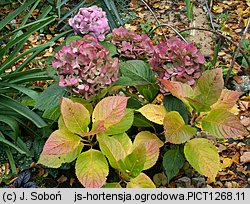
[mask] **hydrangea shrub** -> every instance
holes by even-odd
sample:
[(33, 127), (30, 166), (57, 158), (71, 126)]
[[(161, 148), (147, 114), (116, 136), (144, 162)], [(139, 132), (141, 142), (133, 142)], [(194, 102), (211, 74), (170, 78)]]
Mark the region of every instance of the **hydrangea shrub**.
[(161, 42), (155, 46), (154, 51), (153, 57), (149, 59), (152, 69), (158, 73), (158, 79), (169, 79), (189, 84), (190, 85), (194, 85), (196, 80), (201, 76), (201, 71), (200, 66), (205, 63), (205, 59), (201, 52), (197, 49), (193, 43), (186, 43), (175, 37), (172, 37), (165, 42)]
[(58, 69), (58, 73), (60, 78), (59, 86), (64, 87), (68, 87), (69, 90), (75, 93), (83, 95), (86, 100), (91, 96), (96, 96), (104, 88), (111, 84), (118, 79), (117, 75), (119, 67), (118, 64), (118, 59), (112, 59), (108, 50), (102, 46), (94, 36), (86, 35), (80, 40), (71, 41), (70, 46), (63, 46), (59, 52), (55, 54), (55, 58), (52, 63), (52, 66)]
[(112, 32), (111, 38), (112, 38), (111, 42), (117, 47), (117, 50), (120, 55), (120, 56), (125, 57), (131, 59), (143, 59), (148, 58), (149, 54), (153, 54), (153, 45), (151, 42), (149, 37), (145, 34), (140, 35), (133, 31), (130, 31), (123, 27), (115, 28)]
[(75, 33), (88, 34), (90, 34), (94, 36), (100, 41), (104, 41), (105, 37), (106, 36), (104, 35), (108, 33), (110, 29), (106, 15), (106, 12), (102, 10), (103, 9), (96, 6), (90, 6), (92, 7), (80, 8), (78, 13), (74, 17), (69, 19), (69, 25), (74, 28)]

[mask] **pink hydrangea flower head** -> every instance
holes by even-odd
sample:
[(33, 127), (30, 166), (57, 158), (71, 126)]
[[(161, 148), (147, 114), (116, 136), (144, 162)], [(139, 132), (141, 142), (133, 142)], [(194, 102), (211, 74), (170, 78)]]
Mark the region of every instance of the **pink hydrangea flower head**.
[[(153, 57), (149, 59), (152, 69), (158, 73), (158, 79), (170, 79), (175, 81), (179, 81), (190, 85), (194, 85), (196, 80), (201, 76), (201, 71), (200, 66), (205, 63), (205, 59), (201, 52), (197, 49), (193, 43), (188, 43), (181, 41), (179, 38), (173, 37), (164, 42), (161, 42), (154, 47), (154, 52)], [(165, 91), (163, 90), (163, 86), (161, 86), (164, 93)]]
[(90, 34), (96, 37), (99, 41), (103, 41), (105, 38), (105, 34), (107, 34), (108, 33), (110, 29), (106, 15), (106, 12), (102, 10), (103, 9), (96, 6), (90, 6), (92, 7), (80, 8), (78, 13), (72, 18), (69, 19), (69, 25), (74, 29), (75, 33)]
[(111, 41), (117, 48), (117, 50), (120, 56), (125, 57), (131, 59), (144, 59), (148, 58), (149, 55), (153, 53), (153, 45), (151, 42), (149, 37), (145, 34), (140, 35), (134, 32), (135, 31), (130, 31), (123, 27), (120, 27), (113, 30), (111, 36)]
[(99, 94), (101, 90), (116, 81), (118, 78), (117, 76), (119, 67), (118, 63), (118, 59), (112, 59), (110, 56), (110, 52), (100, 44), (98, 40), (94, 36), (86, 35), (80, 40), (71, 41), (70, 46), (64, 46), (59, 52), (55, 54), (55, 58), (52, 63), (53, 67), (57, 68), (59, 77), (60, 77), (59, 86), (67, 87), (69, 91), (73, 92), (79, 95), (83, 95), (84, 98), (87, 99), (91, 96), (95, 96)]

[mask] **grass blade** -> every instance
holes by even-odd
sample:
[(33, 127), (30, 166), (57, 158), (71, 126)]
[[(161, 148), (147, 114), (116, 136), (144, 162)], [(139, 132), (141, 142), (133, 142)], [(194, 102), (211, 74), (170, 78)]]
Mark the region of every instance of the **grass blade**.
[(47, 126), (47, 125), (41, 117), (34, 112), (30, 110), (30, 109), (16, 101), (11, 98), (8, 97), (4, 95), (0, 95), (0, 105), (4, 106), (18, 113), (28, 119), (32, 122), (39, 128), (41, 128)]
[[(40, 29), (46, 26), (55, 20), (55, 17), (49, 17), (47, 20), (40, 24), (36, 25), (31, 29), (25, 33), (18, 37), (13, 41), (9, 42), (0, 52), (0, 59), (2, 59), (2, 58), (8, 49), (12, 47), (13, 45), (17, 44), (22, 41), (28, 37), (33, 33), (39, 29)], [(2, 73), (0, 69), (0, 74), (3, 73), (3, 71)]]
[(36, 100), (36, 98), (40, 95), (35, 91), (20, 85), (8, 83), (0, 82), (0, 88), (1, 86), (6, 87), (10, 87), (19, 91), (23, 93), (33, 99)]
[(26, 1), (23, 5), (14, 11), (10, 13), (7, 17), (0, 22), (0, 31), (3, 28), (12, 20), (22, 12), (26, 9), (32, 4), (37, 1), (35, 0), (29, 0), (31, 1)]

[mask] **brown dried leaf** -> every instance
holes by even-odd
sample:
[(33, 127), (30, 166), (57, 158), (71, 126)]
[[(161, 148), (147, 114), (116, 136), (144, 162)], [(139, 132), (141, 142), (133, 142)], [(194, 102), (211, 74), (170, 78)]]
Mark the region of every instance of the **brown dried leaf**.
[(250, 118), (248, 117), (244, 117), (240, 122), (246, 127), (250, 125)]
[(234, 163), (239, 164), (240, 157), (240, 153), (238, 152), (237, 152), (233, 155), (232, 159)]
[(71, 178), (70, 181), (70, 186), (73, 186), (74, 181), (75, 183), (75, 178)]
[(57, 182), (60, 184), (63, 183), (67, 181), (67, 177), (63, 175), (58, 179), (57, 178)]
[(240, 162), (245, 163), (249, 163), (250, 161), (250, 152), (244, 152), (240, 158)]

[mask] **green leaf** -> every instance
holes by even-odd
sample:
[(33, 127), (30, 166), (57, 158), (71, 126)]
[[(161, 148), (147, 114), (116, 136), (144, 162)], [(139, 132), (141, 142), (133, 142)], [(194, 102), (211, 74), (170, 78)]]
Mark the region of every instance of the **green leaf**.
[(149, 120), (155, 123), (162, 125), (163, 123), (164, 118), (167, 112), (164, 106), (162, 105), (150, 104), (148, 104), (142, 107), (138, 110), (137, 111), (139, 112)]
[(76, 162), (76, 167), (75, 165), (76, 171), (76, 175), (78, 179), (85, 188), (99, 188), (103, 186), (106, 181), (106, 178), (109, 172), (109, 169), (108, 164), (104, 156), (100, 151), (92, 149), (90, 149), (79, 156)]
[(99, 42), (110, 52), (110, 56), (112, 57), (118, 54), (116, 46), (114, 44), (103, 41), (104, 42)]
[(126, 111), (126, 107), (128, 98), (127, 97), (119, 96), (110, 96), (103, 99), (95, 106), (92, 116), (92, 120), (94, 123), (98, 121), (104, 121), (104, 125), (106, 129), (120, 122), (125, 115)]
[(144, 96), (147, 101), (151, 102), (155, 98), (159, 90), (159, 86), (155, 83), (156, 81), (155, 73), (151, 70), (148, 64), (141, 60), (128, 60), (128, 61), (120, 63), (120, 70), (123, 76), (122, 82), (117, 82), (121, 85), (136, 85), (136, 87), (140, 94)]
[(163, 142), (154, 134), (151, 133), (147, 131), (142, 131), (136, 135), (133, 145), (134, 147), (143, 146), (145, 147), (146, 153), (146, 160), (144, 164), (143, 170), (149, 169), (150, 168), (155, 164), (158, 159), (159, 155), (159, 149), (162, 145), (163, 147)]
[(76, 102), (72, 102), (70, 99), (64, 98), (63, 97), (61, 104), (61, 111), (64, 122), (69, 131), (80, 135), (87, 132), (88, 130), (88, 126), (90, 122), (90, 116), (89, 111), (81, 104)]
[(138, 176), (140, 174), (144, 167), (145, 161), (146, 163), (146, 149), (144, 145), (140, 145), (142, 146), (136, 146), (132, 152), (133, 153), (128, 154), (124, 160), (124, 164), (126, 168), (126, 173), (130, 176), (128, 177), (134, 178)]
[(45, 155), (41, 154), (39, 159), (37, 163), (38, 164), (42, 164), (48, 167), (53, 168), (58, 168), (64, 163), (69, 163), (75, 160), (80, 154), (83, 148), (83, 144), (80, 144), (76, 149), (71, 152), (64, 154), (57, 156), (59, 155)]
[(129, 98), (127, 104), (127, 108), (134, 109), (138, 109), (142, 107), (140, 100), (137, 96), (132, 97), (134, 96), (131, 97)]
[(185, 162), (185, 158), (183, 152), (183, 151), (180, 147), (180, 146), (175, 147), (177, 148), (173, 148), (169, 150), (164, 154), (163, 161), (163, 167), (168, 178), (168, 181), (170, 181), (173, 177), (177, 175), (179, 171), (183, 166)]
[(128, 60), (128, 61), (120, 63), (120, 70), (121, 72), (124, 76), (129, 78), (134, 81), (139, 82), (147, 82), (147, 84), (151, 84), (155, 82), (156, 81), (155, 74), (149, 67), (150, 66), (143, 61), (139, 60)]
[(60, 106), (54, 106), (56, 107), (52, 107), (45, 110), (42, 116), (44, 118), (49, 119), (53, 121), (56, 121), (59, 117), (61, 113), (60, 110)]
[(145, 99), (151, 103), (155, 98), (159, 92), (160, 89), (158, 85), (156, 84), (151, 84), (149, 85), (137, 85), (136, 88), (138, 91)]
[(4, 106), (11, 109), (12, 110), (18, 113), (31, 121), (39, 128), (41, 128), (47, 126), (47, 124), (43, 121), (41, 117), (34, 112), (30, 110), (30, 109), (25, 106), (24, 106), (16, 101), (4, 95), (0, 95), (0, 105)]
[(203, 103), (203, 102), (202, 98), (198, 98), (194, 99), (186, 97), (185, 99), (189, 102), (190, 106), (194, 109), (199, 113), (203, 112), (207, 112), (211, 110), (211, 109), (210, 105)]
[(241, 123), (237, 117), (231, 113), (225, 110), (221, 109), (215, 109), (208, 113), (208, 115), (203, 118), (202, 123), (202, 128), (210, 134), (215, 137), (220, 138), (231, 138), (241, 136), (248, 133), (246, 129)]
[(224, 89), (223, 89), (220, 97), (217, 102), (212, 105), (212, 109), (225, 109), (229, 111), (230, 110), (233, 108), (239, 98), (239, 97), (244, 93), (235, 91)]
[(116, 139), (112, 137), (108, 136), (104, 134), (100, 134), (102, 135), (98, 135), (97, 139), (99, 143), (100, 148), (102, 152), (108, 159), (111, 166), (116, 169), (119, 169), (119, 165), (117, 161), (122, 160), (126, 157), (126, 153), (121, 143)]
[(40, 109), (38, 110), (44, 111), (48, 109), (51, 109), (57, 106), (59, 106), (61, 100), (64, 95), (65, 97), (66, 92), (64, 87), (60, 87), (60, 86), (56, 84), (52, 84), (54, 85), (51, 85), (40, 94), (36, 101), (36, 105), (35, 108)]
[(142, 173), (140, 173), (137, 177), (130, 180), (130, 182), (128, 182), (126, 187), (129, 188), (156, 188), (155, 184), (153, 182), (146, 174)]
[(52, 133), (47, 140), (44, 146), (42, 153), (42, 155), (60, 155), (72, 152), (80, 145), (81, 139), (80, 137), (64, 129), (62, 130), (57, 130)]
[(79, 40), (83, 38), (80, 36), (71, 36), (67, 38), (66, 41), (66, 46), (69, 46), (71, 41)]
[(119, 86), (133, 86), (141, 84), (144, 84), (144, 82), (141, 82), (133, 81), (131, 78), (123, 76), (121, 77), (116, 81), (114, 85)]
[(166, 141), (175, 144), (180, 144), (190, 140), (190, 138), (196, 134), (196, 129), (192, 127), (189, 125), (185, 125), (185, 123), (183, 119), (179, 113), (175, 111), (170, 111), (172, 112), (168, 112), (165, 116), (163, 124), (164, 126)]
[(190, 114), (187, 108), (183, 102), (179, 99), (171, 95), (167, 95), (165, 96), (164, 97), (163, 102), (165, 107), (168, 112), (173, 111), (177, 111), (182, 117), (186, 124), (188, 124)]
[(109, 135), (120, 134), (125, 132), (126, 131), (132, 126), (134, 118), (134, 111), (131, 109), (126, 109), (126, 111), (125, 115), (121, 120), (121, 121), (116, 124), (113, 125), (108, 128), (105, 132), (105, 134)]
[(202, 138), (196, 138), (187, 142), (184, 147), (184, 153), (187, 160), (195, 170), (199, 172), (201, 174), (206, 176), (213, 181), (215, 181), (215, 178), (220, 168), (220, 160), (219, 155), (216, 148), (209, 140)]
[(147, 119), (141, 114), (135, 114), (134, 117), (133, 126), (140, 127), (151, 127), (155, 130), (153, 123)]

